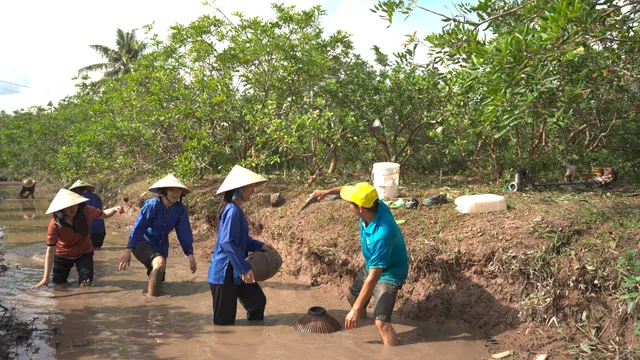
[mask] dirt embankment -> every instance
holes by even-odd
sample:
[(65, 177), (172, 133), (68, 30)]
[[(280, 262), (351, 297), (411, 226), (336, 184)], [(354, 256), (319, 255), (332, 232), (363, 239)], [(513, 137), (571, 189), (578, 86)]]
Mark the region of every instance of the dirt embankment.
[[(623, 296), (638, 290), (633, 285), (625, 286), (629, 279), (640, 275), (640, 257), (626, 250), (637, 251), (640, 238), (640, 199), (596, 192), (559, 191), (554, 192), (507, 194), (509, 208), (506, 212), (472, 215), (457, 214), (453, 204), (409, 210), (403, 209), (393, 210), (395, 218), (407, 221), (401, 226), (410, 256), (410, 274), (397, 303), (399, 316), (444, 323), (465, 323), (478, 328), (502, 348), (512, 348), (525, 357), (542, 352), (566, 356), (634, 358), (640, 325), (638, 308)], [(272, 181), (262, 187), (245, 209), (253, 236), (274, 245), (284, 258), (283, 272), (307, 280), (311, 285), (344, 296), (349, 284), (363, 264), (359, 242), (357, 221), (344, 202), (327, 200), (297, 214), (311, 189)], [(186, 200), (196, 238), (195, 250), (203, 267), (207, 265), (216, 240), (216, 212), (221, 200), (213, 195), (220, 182), (212, 180), (193, 185), (193, 192)], [(444, 192), (451, 196), (488, 192), (487, 188), (467, 188), (431, 190), (416, 187), (404, 189), (405, 194), (423, 198)], [(146, 195), (141, 196), (147, 184), (138, 183), (119, 192), (119, 200), (128, 200), (130, 215), (135, 215)], [(281, 191), (287, 200), (283, 206), (274, 208), (269, 205), (269, 195)]]

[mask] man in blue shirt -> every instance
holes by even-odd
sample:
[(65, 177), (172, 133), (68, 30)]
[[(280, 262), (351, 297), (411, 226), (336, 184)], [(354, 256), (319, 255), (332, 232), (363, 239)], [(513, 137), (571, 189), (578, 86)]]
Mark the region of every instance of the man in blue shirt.
[(408, 257), (403, 236), (388, 207), (378, 197), (376, 189), (368, 183), (359, 183), (354, 186), (345, 186), (323, 191), (317, 190), (312, 194), (320, 200), (329, 195), (340, 195), (344, 200), (349, 201), (351, 210), (360, 221), (360, 238), (365, 265), (354, 281), (347, 298), (352, 307), (345, 319), (345, 330), (357, 327), (357, 318), (366, 318), (366, 308), (372, 295), (375, 301), (374, 316), (375, 323), (384, 344), (388, 346), (394, 346), (398, 344), (398, 337), (391, 324), (391, 318), (398, 291), (404, 283), (408, 274)]

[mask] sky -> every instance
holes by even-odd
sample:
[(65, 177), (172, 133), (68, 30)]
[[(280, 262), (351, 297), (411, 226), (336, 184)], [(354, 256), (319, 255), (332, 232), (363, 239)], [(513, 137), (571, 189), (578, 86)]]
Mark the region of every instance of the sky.
[[(214, 13), (214, 8), (202, 4), (202, 0), (114, 0), (106, 1), (76, 0), (34, 0), (30, 1), (0, 1), (0, 84), (0, 109), (9, 112), (38, 105), (45, 106), (50, 100), (55, 105), (59, 100), (75, 92), (77, 70), (87, 65), (103, 62), (102, 58), (87, 45), (98, 44), (115, 48), (115, 35), (117, 27), (126, 31), (138, 28), (137, 37), (144, 37), (143, 25), (154, 23), (153, 30), (163, 40), (168, 33), (170, 26), (178, 23), (187, 24), (202, 15)], [(270, 3), (277, 2), (303, 9), (319, 5), (329, 12), (322, 22), (327, 34), (343, 29), (351, 34), (357, 52), (369, 60), (373, 60), (372, 46), (377, 45), (388, 54), (400, 51), (406, 35), (415, 31), (421, 36), (440, 31), (445, 24), (437, 16), (418, 10), (406, 21), (402, 15), (397, 16), (391, 26), (369, 10), (377, 2), (370, 0), (218, 0), (209, 2), (229, 15), (236, 10), (248, 16), (273, 17)], [(449, 14), (456, 11), (452, 3), (460, 0), (423, 0), (419, 4), (433, 10)]]

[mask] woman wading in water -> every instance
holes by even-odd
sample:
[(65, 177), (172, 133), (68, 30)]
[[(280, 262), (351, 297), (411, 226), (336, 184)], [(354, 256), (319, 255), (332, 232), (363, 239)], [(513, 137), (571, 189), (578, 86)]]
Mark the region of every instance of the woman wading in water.
[[(101, 210), (102, 208), (102, 200), (95, 192), (95, 186), (84, 182), (79, 179), (68, 189), (90, 200), (87, 204)], [(92, 245), (95, 250), (101, 249), (106, 235), (106, 230), (104, 220), (98, 219), (91, 223), (90, 232), (91, 230), (91, 239)]]
[(88, 199), (66, 189), (60, 189), (45, 214), (53, 213), (53, 218), (49, 225), (47, 235), (47, 250), (45, 258), (44, 273), (43, 279), (37, 284), (33, 286), (33, 290), (48, 285), (50, 273), (53, 265), (53, 284), (66, 284), (71, 268), (75, 265), (78, 272), (78, 283), (82, 286), (91, 286), (94, 274), (93, 249), (90, 238), (90, 224), (97, 219), (106, 219), (124, 211), (119, 206), (102, 211), (91, 206), (84, 204)]
[(181, 247), (189, 262), (191, 272), (195, 274), (197, 267), (196, 259), (193, 254), (193, 236), (186, 207), (182, 203), (182, 197), (190, 193), (189, 189), (173, 175), (169, 174), (151, 186), (148, 190), (160, 196), (145, 201), (131, 231), (127, 248), (121, 257), (119, 264), (119, 269), (124, 270), (130, 265), (131, 253), (146, 267), (149, 278), (147, 295), (157, 296), (165, 278), (166, 260), (168, 256), (169, 245), (168, 236), (171, 231), (175, 229)]
[(255, 280), (253, 271), (245, 259), (249, 253), (262, 249), (272, 249), (270, 245), (265, 244), (250, 237), (248, 223), (242, 209), (243, 204), (250, 199), (256, 186), (266, 183), (267, 179), (251, 171), (236, 165), (224, 180), (216, 195), (223, 194), (223, 203), (218, 211), (219, 225), (217, 242), (213, 253), (208, 275), (213, 301), (213, 325), (231, 325), (235, 323), (237, 304), (238, 299), (247, 312), (247, 320), (263, 320), (266, 303), (266, 298), (260, 286)]

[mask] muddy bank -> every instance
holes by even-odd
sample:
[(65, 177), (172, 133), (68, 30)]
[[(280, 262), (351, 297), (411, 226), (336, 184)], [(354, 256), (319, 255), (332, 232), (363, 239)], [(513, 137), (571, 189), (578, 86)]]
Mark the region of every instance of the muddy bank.
[[(456, 214), (453, 204), (409, 210), (394, 210), (394, 217), (407, 221), (402, 227), (410, 257), (410, 275), (396, 306), (401, 318), (428, 320), (444, 325), (462, 325), (476, 328), (495, 344), (495, 349), (513, 349), (526, 358), (540, 352), (566, 356), (595, 354), (631, 358), (635, 357), (637, 308), (628, 306), (619, 296), (632, 291), (624, 286), (626, 279), (634, 274), (633, 266), (620, 262), (627, 250), (639, 250), (640, 199), (582, 191), (558, 191), (556, 192), (507, 194), (509, 210), (501, 213), (470, 215)], [(349, 284), (363, 263), (359, 247), (357, 221), (342, 201), (325, 201), (297, 214), (311, 189), (293, 184), (272, 182), (262, 187), (246, 208), (253, 236), (265, 240), (277, 248), (284, 259), (283, 272), (330, 293), (344, 296)], [(186, 198), (196, 235), (196, 252), (203, 266), (208, 264), (216, 233), (215, 215), (220, 200), (212, 196), (220, 181), (206, 179), (193, 187), (193, 194)], [(404, 194), (421, 198), (444, 192), (452, 196), (492, 191), (486, 188), (468, 186), (458, 189), (431, 190), (416, 186), (403, 189)], [(138, 183), (120, 192), (119, 200), (128, 199), (131, 215), (137, 214), (146, 183)], [(282, 207), (272, 208), (268, 199), (275, 192), (282, 192), (287, 200)]]

